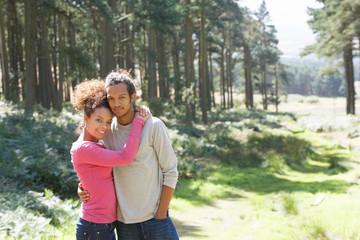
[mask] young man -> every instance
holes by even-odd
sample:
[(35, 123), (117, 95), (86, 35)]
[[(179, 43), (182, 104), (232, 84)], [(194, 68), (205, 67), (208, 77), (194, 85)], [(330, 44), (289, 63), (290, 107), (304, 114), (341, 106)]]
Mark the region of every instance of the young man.
[[(133, 163), (126, 166), (113, 167), (114, 182), (117, 196), (117, 233), (119, 239), (133, 240), (148, 239), (179, 239), (176, 230), (171, 220), (168, 215), (168, 210), (173, 193), (178, 179), (177, 162), (166, 127), (162, 121), (155, 117), (150, 117), (145, 124), (142, 131), (139, 147)], [(120, 151), (124, 145), (130, 132), (132, 122), (134, 118), (134, 111), (133, 106), (136, 95), (136, 90), (133, 82), (129, 74), (125, 72), (113, 72), (106, 77), (105, 88), (110, 106), (113, 112), (116, 116), (117, 121), (113, 121), (110, 132), (106, 135), (103, 141), (107, 149)], [(83, 201), (91, 200), (91, 191), (89, 200), (88, 195), (79, 193)]]

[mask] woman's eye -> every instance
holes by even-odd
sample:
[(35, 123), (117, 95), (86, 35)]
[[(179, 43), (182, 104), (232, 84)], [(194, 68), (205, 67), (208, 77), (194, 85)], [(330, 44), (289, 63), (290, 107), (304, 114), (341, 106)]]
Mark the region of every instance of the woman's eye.
[(96, 119), (97, 122), (101, 122), (101, 119)]

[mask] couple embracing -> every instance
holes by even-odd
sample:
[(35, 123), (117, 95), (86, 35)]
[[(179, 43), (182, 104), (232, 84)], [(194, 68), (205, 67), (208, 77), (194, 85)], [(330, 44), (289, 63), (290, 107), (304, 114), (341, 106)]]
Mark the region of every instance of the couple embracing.
[(168, 214), (169, 205), (178, 179), (177, 160), (173, 150), (167, 128), (161, 120), (152, 116), (146, 107), (133, 108), (136, 95), (136, 89), (130, 74), (124, 71), (110, 73), (106, 78), (105, 83), (99, 80), (84, 81), (77, 86), (74, 93), (73, 104), (76, 109), (84, 112), (84, 125), (78, 140), (73, 143), (71, 150), (72, 161), (82, 185), (79, 195), (83, 201), (79, 218), (76, 224), (76, 239), (115, 239), (115, 228), (118, 239), (130, 240), (151, 239), (179, 239), (176, 230)]

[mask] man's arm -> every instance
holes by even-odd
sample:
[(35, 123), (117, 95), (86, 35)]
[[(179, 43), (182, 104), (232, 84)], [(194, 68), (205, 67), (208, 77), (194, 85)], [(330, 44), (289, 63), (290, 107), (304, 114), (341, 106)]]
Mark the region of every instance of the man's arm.
[(162, 192), (159, 205), (156, 214), (155, 219), (162, 219), (167, 217), (167, 211), (169, 207), (176, 185), (178, 178), (177, 163), (177, 159), (174, 152), (169, 134), (167, 129), (163, 122), (159, 120), (159, 121), (155, 123), (157, 125), (156, 128), (153, 141), (155, 151), (158, 157), (159, 164), (163, 174), (164, 179), (163, 180)]
[(163, 219), (167, 217), (167, 211), (175, 189), (165, 185), (163, 185), (161, 197), (160, 202), (155, 218), (158, 219)]

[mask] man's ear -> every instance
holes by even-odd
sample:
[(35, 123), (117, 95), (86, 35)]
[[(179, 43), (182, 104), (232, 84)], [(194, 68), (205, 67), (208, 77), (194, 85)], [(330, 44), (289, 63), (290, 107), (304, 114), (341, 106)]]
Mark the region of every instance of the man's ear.
[(130, 98), (132, 105), (135, 101), (136, 97), (136, 93), (133, 93)]

